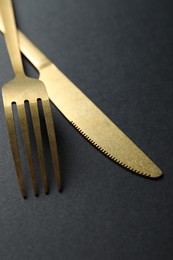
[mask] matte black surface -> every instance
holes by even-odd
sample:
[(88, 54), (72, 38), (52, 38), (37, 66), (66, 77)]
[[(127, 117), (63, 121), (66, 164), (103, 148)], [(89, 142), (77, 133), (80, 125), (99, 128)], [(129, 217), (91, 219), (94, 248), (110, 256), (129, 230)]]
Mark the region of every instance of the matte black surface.
[[(47, 151), (47, 165), (50, 170), (50, 195), (43, 195), (43, 186), (39, 178), (40, 194), (39, 199), (33, 196), (28, 172), (25, 177), (28, 191), (28, 200), (23, 200), (19, 191), (6, 128), (2, 102), (0, 98), (0, 223), (0, 260), (36, 260), (40, 259), (77, 260), (139, 260), (173, 260), (173, 4), (172, 0), (93, 0), (62, 0), (35, 0), (26, 1), (14, 0), (18, 26), (21, 30), (114, 122), (163, 170), (164, 176), (156, 182), (130, 173), (108, 159), (87, 142), (64, 118), (56, 108), (52, 106), (55, 121), (59, 150), (62, 177), (64, 188), (61, 194), (57, 191), (52, 173), (50, 158)], [(2, 35), (0, 35), (0, 86), (12, 78), (13, 74)], [(25, 60), (26, 71), (31, 76), (38, 75)], [(24, 166), (26, 169), (26, 162), (24, 158)], [(47, 150), (47, 141), (44, 146)]]

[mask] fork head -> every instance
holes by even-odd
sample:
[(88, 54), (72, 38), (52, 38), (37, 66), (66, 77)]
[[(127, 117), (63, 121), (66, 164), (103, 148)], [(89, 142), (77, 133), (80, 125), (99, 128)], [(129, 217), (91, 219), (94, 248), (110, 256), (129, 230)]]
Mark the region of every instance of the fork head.
[(61, 187), (60, 174), (59, 170), (58, 157), (56, 140), (54, 127), (49, 100), (46, 89), (43, 83), (39, 80), (31, 78), (24, 76), (15, 77), (15, 78), (3, 86), (2, 91), (5, 114), (12, 152), (14, 160), (18, 181), (23, 197), (26, 198), (26, 192), (24, 186), (22, 174), (22, 169), (20, 161), (20, 155), (19, 151), (13, 112), (12, 104), (16, 104), (17, 111), (24, 143), (25, 148), (28, 160), (31, 177), (34, 191), (34, 193), (37, 197), (38, 192), (35, 175), (31, 148), (30, 141), (30, 137), (28, 127), (28, 123), (26, 113), (25, 102), (27, 101), (29, 105), (35, 137), (39, 161), (44, 187), (45, 193), (48, 193), (48, 188), (46, 172), (43, 149), (42, 137), (40, 125), (40, 121), (38, 107), (38, 100), (41, 100), (46, 124), (50, 147), (52, 157), (52, 161), (57, 184), (60, 191)]
[(43, 100), (48, 100), (48, 98), (46, 90), (44, 85), (40, 80), (25, 76), (19, 76), (21, 77), (16, 77), (12, 80), (7, 83), (3, 86), (2, 91), (4, 106), (10, 106), (14, 102), (18, 105), (23, 105), (26, 100), (32, 103), (36, 103), (39, 98)]

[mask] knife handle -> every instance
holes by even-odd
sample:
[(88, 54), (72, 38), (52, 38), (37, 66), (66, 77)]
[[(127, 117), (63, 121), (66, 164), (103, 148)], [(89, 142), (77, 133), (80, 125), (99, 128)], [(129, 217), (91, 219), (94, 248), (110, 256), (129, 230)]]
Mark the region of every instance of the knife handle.
[(48, 66), (50, 64), (51, 66), (51, 61), (33, 44), (19, 29), (18, 32), (19, 44), (21, 52), (25, 55), (24, 56), (28, 58), (28, 59), (34, 66), (37, 70), (43, 69), (43, 68)]
[[(42, 68), (43, 68), (49, 64), (51, 64), (50, 60), (29, 40), (20, 30), (17, 30), (18, 34), (18, 38), (20, 49), (22, 52), (35, 67), (38, 70)], [(1, 12), (0, 15), (0, 31), (3, 33), (5, 33), (4, 23), (3, 22)]]

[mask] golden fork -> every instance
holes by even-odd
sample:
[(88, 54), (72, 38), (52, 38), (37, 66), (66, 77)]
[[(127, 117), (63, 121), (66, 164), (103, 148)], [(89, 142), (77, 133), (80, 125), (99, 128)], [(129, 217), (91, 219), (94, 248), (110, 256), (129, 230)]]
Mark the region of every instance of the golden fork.
[(21, 192), (24, 198), (26, 198), (26, 192), (24, 186), (22, 174), (22, 169), (20, 161), (20, 156), (17, 139), (12, 105), (16, 104), (17, 111), (26, 152), (27, 155), (34, 193), (37, 197), (38, 192), (35, 175), (29, 134), (25, 103), (27, 101), (29, 104), (32, 121), (35, 137), (38, 155), (45, 193), (48, 193), (48, 188), (45, 163), (44, 158), (43, 147), (38, 107), (38, 100), (41, 100), (48, 134), (53, 165), (58, 189), (61, 190), (61, 184), (58, 157), (56, 140), (54, 127), (49, 100), (45, 86), (40, 80), (31, 78), (26, 76), (23, 67), (22, 60), (18, 44), (18, 39), (13, 8), (11, 0), (0, 0), (1, 13), (5, 29), (5, 38), (7, 47), (13, 68), (15, 74), (15, 78), (3, 86), (2, 92), (5, 114), (11, 147), (19, 184)]

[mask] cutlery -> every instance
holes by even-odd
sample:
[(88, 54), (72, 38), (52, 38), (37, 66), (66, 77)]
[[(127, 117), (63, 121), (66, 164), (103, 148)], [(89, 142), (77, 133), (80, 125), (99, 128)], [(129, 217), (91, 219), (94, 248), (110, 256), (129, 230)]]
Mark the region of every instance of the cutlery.
[(18, 38), (12, 4), (11, 0), (0, 0), (1, 13), (5, 31), (5, 38), (7, 47), (13, 68), (15, 75), (14, 79), (4, 85), (2, 91), (5, 114), (11, 147), (20, 189), (24, 199), (27, 196), (24, 185), (19, 151), (15, 125), (13, 106), (15, 103), (17, 110), (18, 116), (29, 165), (33, 188), (36, 196), (38, 195), (38, 189), (36, 183), (36, 179), (34, 170), (33, 159), (30, 142), (30, 137), (28, 127), (28, 122), (26, 114), (26, 102), (29, 105), (36, 142), (38, 155), (45, 193), (48, 193), (48, 188), (45, 163), (44, 158), (42, 138), (40, 126), (40, 122), (38, 106), (38, 101), (41, 101), (43, 109), (48, 135), (53, 165), (57, 183), (59, 190), (61, 189), (60, 174), (59, 169), (57, 149), (55, 133), (49, 100), (45, 86), (40, 80), (31, 78), (26, 76), (24, 71), (20, 52), (18, 44)]
[[(48, 95), (50, 99), (66, 118), (79, 132), (82, 135), (92, 144), (104, 154), (108, 157), (122, 166), (135, 173), (150, 178), (156, 178), (162, 176), (162, 171), (157, 167), (155, 163), (146, 156), (123, 132), (97, 107), (92, 103), (90, 99), (86, 97), (84, 93), (73, 83), (28, 39), (23, 33), (18, 30), (19, 41), (20, 49), (27, 58), (39, 72), (39, 79), (43, 81), (46, 87)], [(0, 24), (2, 32), (4, 30), (2, 22)]]

